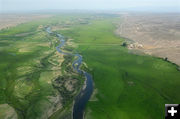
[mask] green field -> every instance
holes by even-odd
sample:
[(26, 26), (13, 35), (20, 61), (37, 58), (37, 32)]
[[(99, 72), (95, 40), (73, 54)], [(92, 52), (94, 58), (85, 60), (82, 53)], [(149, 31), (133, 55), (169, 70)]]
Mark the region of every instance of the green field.
[(84, 60), (87, 64), (89, 69), (93, 75), (94, 83), (94, 93), (92, 98), (87, 105), (85, 117), (87, 119), (153, 119), (164, 119), (164, 108), (166, 103), (180, 103), (180, 97), (179, 93), (180, 87), (180, 73), (177, 69), (177, 66), (165, 61), (162, 59), (144, 55), (138, 55), (130, 53), (127, 48), (122, 47), (121, 45), (124, 40), (114, 35), (115, 26), (113, 23), (116, 19), (108, 19), (106, 20), (101, 20), (95, 21), (88, 25), (82, 26), (73, 27), (71, 30), (64, 32), (64, 36), (69, 36), (75, 39), (74, 41), (79, 45), (78, 52), (84, 56)]
[[(114, 34), (115, 26), (117, 20), (122, 20), (118, 17), (113, 15), (107, 15), (79, 14), (75, 15), (69, 14), (57, 15), (57, 14), (52, 17), (18, 25), (18, 26), (6, 29), (0, 31), (0, 119), (9, 118), (30, 119), (44, 119), (48, 117), (52, 119), (60, 119), (71, 118), (73, 100), (82, 86), (84, 78), (72, 70), (71, 64), (74, 58), (60, 55), (56, 51), (55, 46), (59, 45), (59, 41), (55, 36), (47, 34), (45, 30), (46, 26), (51, 26), (54, 31), (63, 34), (66, 38), (68, 45), (63, 49), (67, 52), (77, 52), (82, 55), (84, 61), (89, 67), (85, 69), (92, 74), (94, 83), (94, 92), (86, 107), (85, 114), (85, 119), (164, 119), (164, 104), (169, 103), (180, 103), (180, 97), (179, 93), (180, 87), (180, 73), (177, 69), (177, 65), (171, 63), (162, 59), (146, 55), (134, 54), (121, 44), (126, 40)], [(66, 84), (71, 80), (75, 87), (72, 91), (68, 90)]]
[[(71, 111), (72, 103), (73, 99), (80, 89), (83, 82), (83, 77), (72, 71), (71, 65), (73, 57), (66, 57), (61, 55), (57, 52), (55, 47), (60, 43), (58, 38), (49, 34), (44, 30), (48, 26), (52, 26), (55, 24), (63, 24), (67, 18), (70, 19), (71, 17), (63, 16), (61, 17), (54, 17), (31, 22), (18, 25), (18, 26), (6, 29), (0, 30), (0, 119), (10, 118), (29, 119), (46, 118), (52, 116), (52, 118), (60, 117), (66, 115), (71, 115)], [(66, 110), (63, 114), (54, 116), (53, 113)], [(73, 47), (69, 46), (64, 50), (67, 51)], [(75, 86), (75, 88), (70, 88), (67, 86)]]

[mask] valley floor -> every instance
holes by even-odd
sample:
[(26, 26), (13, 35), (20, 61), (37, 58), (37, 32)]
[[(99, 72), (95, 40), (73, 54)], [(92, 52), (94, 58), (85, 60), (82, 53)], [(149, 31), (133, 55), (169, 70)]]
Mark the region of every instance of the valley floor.
[(55, 119), (72, 119), (72, 113), (73, 101), (78, 93), (84, 82), (84, 77), (83, 77), (72, 70), (72, 62), (75, 58), (74, 57), (64, 56), (58, 53), (55, 48), (59, 43), (58, 39), (52, 35), (47, 35), (44, 29), (48, 26), (52, 26), (52, 31), (63, 35), (67, 41), (66, 46), (62, 49), (68, 52), (78, 53), (82, 55), (84, 61), (81, 67), (84, 70), (91, 73), (94, 81), (94, 90), (85, 110), (85, 119), (159, 119), (164, 118), (164, 107), (166, 103), (180, 103), (180, 97), (179, 93), (180, 87), (180, 72), (177, 65), (171, 63), (163, 59), (148, 55), (141, 55), (133, 53), (121, 44), (126, 41), (113, 33), (116, 29), (117, 22), (122, 18), (116, 15), (102, 14), (70, 14), (66, 15), (57, 15), (43, 20), (39, 20), (16, 26), (9, 29), (5, 29), (0, 31), (0, 102), (0, 118), (39, 119), (44, 119), (48, 118)]

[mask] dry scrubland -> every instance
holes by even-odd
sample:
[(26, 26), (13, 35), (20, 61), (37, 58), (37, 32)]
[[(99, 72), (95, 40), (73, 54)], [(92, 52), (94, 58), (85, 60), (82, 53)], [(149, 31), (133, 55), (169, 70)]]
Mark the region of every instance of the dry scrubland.
[(52, 15), (43, 14), (45, 15), (41, 14), (0, 14), (0, 29), (2, 29), (12, 27), (22, 23), (28, 22), (34, 20), (42, 19), (43, 18), (47, 18), (51, 16)]
[(123, 20), (119, 22), (117, 31), (115, 32), (119, 35), (134, 41), (135, 42), (134, 44), (136, 45), (131, 45), (131, 48), (139, 49), (145, 52), (145, 53), (160, 57), (166, 57), (171, 61), (179, 65), (180, 65), (180, 14), (152, 14), (148, 13), (150, 14), (123, 14), (122, 16)]

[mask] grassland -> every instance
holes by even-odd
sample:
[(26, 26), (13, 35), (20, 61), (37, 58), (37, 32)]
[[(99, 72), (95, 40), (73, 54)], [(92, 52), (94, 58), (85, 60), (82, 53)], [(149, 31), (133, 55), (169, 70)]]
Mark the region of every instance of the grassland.
[[(41, 119), (39, 118), (45, 119), (50, 117), (55, 119), (58, 115), (58, 118), (69, 116), (69, 114), (71, 118), (71, 110), (73, 99), (78, 92), (80, 88), (83, 83), (82, 76), (80, 76), (72, 70), (71, 65), (73, 57), (67, 57), (57, 52), (55, 47), (60, 43), (58, 38), (53, 35), (49, 35), (44, 29), (48, 26), (52, 26), (55, 24), (62, 24), (66, 18), (72, 18), (68, 16), (61, 17), (56, 16), (51, 18), (29, 22), (30, 23), (21, 24), (15, 27), (4, 29), (0, 31), (0, 118), (3, 119), (10, 118), (17, 119)], [(68, 51), (73, 48), (70, 46), (63, 50)], [(52, 115), (56, 112), (64, 112), (64, 113), (57, 115)]]
[(78, 52), (83, 55), (84, 60), (86, 63), (93, 76), (94, 82), (94, 93), (92, 97), (87, 106), (86, 111), (85, 118), (88, 119), (133, 119), (157, 119), (164, 118), (164, 109), (165, 103), (180, 103), (180, 97), (179, 93), (180, 87), (180, 73), (177, 69), (177, 66), (165, 61), (162, 59), (146, 55), (141, 56), (134, 54), (127, 50), (127, 48), (120, 46), (124, 40), (114, 35), (115, 25), (113, 24), (117, 19), (109, 18), (104, 19), (106, 20), (100, 20), (92, 21), (91, 24), (86, 25), (76, 26), (69, 30), (63, 31), (58, 31), (76, 40), (73, 41), (79, 45)]
[(68, 46), (63, 49), (68, 52), (79, 52), (83, 57), (84, 61), (88, 68), (87, 70), (92, 74), (94, 82), (94, 92), (86, 108), (85, 119), (133, 119), (157, 119), (164, 118), (164, 103), (180, 103), (180, 96), (178, 92), (180, 89), (180, 73), (177, 69), (177, 66), (162, 59), (146, 55), (140, 55), (131, 53), (126, 47), (121, 46), (124, 40), (114, 34), (115, 24), (120, 19), (112, 15), (87, 15), (83, 14), (79, 15), (64, 15), (52, 17), (47, 19), (21, 24), (15, 27), (1, 30), (0, 33), (0, 118), (9, 118), (32, 119), (44, 119), (48, 118), (55, 119), (71, 118), (72, 110), (72, 102), (75, 96), (83, 84), (83, 78), (75, 73), (72, 69), (71, 64), (74, 58), (70, 57), (64, 56), (56, 52), (55, 46), (60, 43), (54, 35), (48, 35), (44, 29), (47, 26), (52, 26), (52, 30), (63, 34), (66, 38)]

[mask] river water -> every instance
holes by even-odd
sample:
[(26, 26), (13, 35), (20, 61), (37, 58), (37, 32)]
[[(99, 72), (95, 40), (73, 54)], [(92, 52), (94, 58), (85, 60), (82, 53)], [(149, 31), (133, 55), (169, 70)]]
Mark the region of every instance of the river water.
[(82, 88), (80, 92), (76, 98), (75, 99), (74, 105), (73, 108), (73, 119), (83, 119), (85, 107), (93, 91), (93, 82), (91, 74), (88, 73), (83, 70), (80, 69), (81, 63), (82, 65), (83, 57), (79, 54), (75, 54), (67, 53), (62, 51), (61, 48), (62, 47), (64, 46), (66, 41), (65, 40), (64, 36), (63, 36), (60, 34), (56, 34), (52, 32), (50, 27), (49, 27), (45, 30), (50, 34), (52, 33), (56, 35), (60, 41), (60, 43), (56, 48), (56, 50), (60, 53), (64, 54), (65, 55), (72, 55), (77, 57), (77, 58), (72, 64), (73, 69), (79, 73), (79, 74), (84, 75), (86, 79), (85, 84), (85, 88)]

